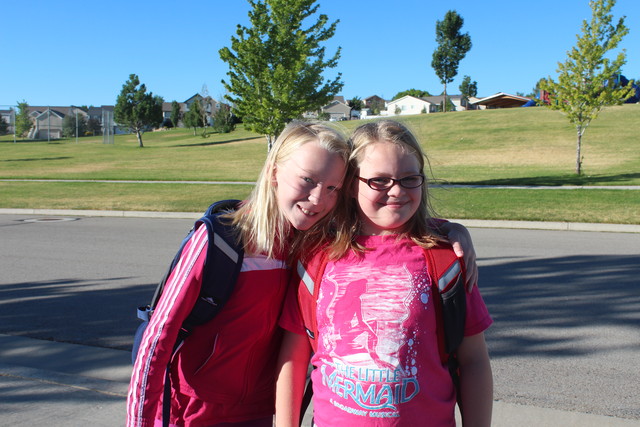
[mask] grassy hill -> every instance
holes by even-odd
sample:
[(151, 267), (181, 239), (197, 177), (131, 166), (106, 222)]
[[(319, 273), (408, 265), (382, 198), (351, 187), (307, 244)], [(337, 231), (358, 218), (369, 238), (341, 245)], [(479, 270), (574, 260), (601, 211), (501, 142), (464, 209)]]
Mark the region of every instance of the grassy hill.
[[(640, 104), (606, 108), (587, 130), (583, 138), (584, 174), (579, 177), (574, 174), (576, 134), (573, 128), (562, 114), (542, 108), (523, 108), (409, 116), (401, 118), (417, 135), (429, 157), (434, 181), (449, 184), (518, 186), (539, 185), (557, 186), (570, 185), (640, 185), (640, 139), (638, 135)], [(266, 142), (262, 136), (240, 129), (230, 134), (216, 134), (203, 138), (185, 129), (144, 133), (145, 148), (138, 148), (134, 135), (117, 135), (113, 145), (103, 144), (101, 137), (64, 140), (52, 142), (19, 141), (13, 144), (13, 136), (0, 137), (0, 179), (132, 180), (157, 181), (255, 181), (266, 156)], [(435, 205), (441, 215), (456, 218), (541, 220), (591, 222), (640, 223), (640, 192), (627, 190), (545, 190), (466, 188), (444, 189), (434, 188)], [(171, 211), (201, 211), (213, 200), (223, 197), (245, 197), (251, 189), (250, 185), (157, 184), (67, 182), (63, 183), (2, 181), (0, 185), (0, 207), (100, 209)], [(361, 121), (338, 123), (347, 132), (351, 132)]]

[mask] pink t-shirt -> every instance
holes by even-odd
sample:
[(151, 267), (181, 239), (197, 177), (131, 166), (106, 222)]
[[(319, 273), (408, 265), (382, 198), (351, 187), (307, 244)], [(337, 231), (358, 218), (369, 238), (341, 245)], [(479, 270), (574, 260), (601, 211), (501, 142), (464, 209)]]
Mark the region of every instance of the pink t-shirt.
[[(363, 236), (358, 239), (370, 250), (361, 258), (351, 254), (335, 262), (328, 263), (322, 279), (317, 311), (319, 339), (317, 351), (313, 357), (314, 413), (315, 423), (319, 426), (349, 425), (354, 426), (414, 426), (418, 425), (441, 426), (454, 426), (455, 391), (448, 370), (440, 362), (437, 345), (435, 312), (426, 263), (422, 249), (409, 240), (397, 241), (395, 236)], [(473, 292), (467, 295), (467, 312), (465, 335), (473, 335), (484, 331), (492, 321), (476, 286)]]

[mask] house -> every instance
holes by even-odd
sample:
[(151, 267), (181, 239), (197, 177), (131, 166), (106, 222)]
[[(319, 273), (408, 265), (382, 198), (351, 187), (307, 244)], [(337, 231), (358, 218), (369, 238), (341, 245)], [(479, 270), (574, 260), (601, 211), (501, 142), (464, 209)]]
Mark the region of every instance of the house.
[(88, 108), (88, 115), (89, 119), (93, 119), (98, 121), (101, 125), (102, 129), (102, 133), (105, 134), (105, 129), (109, 130), (106, 133), (111, 135), (118, 134), (126, 134), (130, 131), (126, 128), (120, 128), (116, 123), (114, 117), (114, 106), (107, 105), (103, 105), (99, 107), (92, 107), (94, 106)]
[(0, 110), (0, 120), (3, 120), (7, 125), (6, 133), (9, 134), (13, 134), (14, 130), (15, 114), (15, 110), (11, 109), (5, 109), (7, 110), (2, 109), (4, 110)]
[(321, 108), (322, 113), (325, 113), (329, 115), (329, 120), (332, 121), (350, 120), (352, 108), (344, 102), (344, 98), (340, 96), (341, 97), (334, 97), (334, 100), (327, 105)]
[[(442, 106), (444, 99), (444, 95), (424, 97), (417, 97), (410, 95), (406, 95), (402, 97), (387, 103), (386, 111), (381, 113), (385, 115), (408, 115), (426, 113), (432, 113), (442, 111)], [(469, 103), (467, 99), (461, 95), (447, 95), (447, 98), (450, 102), (447, 111), (462, 111), (469, 108)], [(452, 110), (448, 109), (453, 106)]]
[[(191, 105), (196, 102), (201, 102), (201, 107), (203, 106), (207, 116), (207, 126), (213, 126), (213, 117), (218, 110), (220, 109), (221, 103), (217, 101), (209, 96), (203, 97), (198, 93), (185, 100), (184, 102), (186, 110), (183, 111), (183, 114), (189, 111)], [(169, 117), (170, 115), (170, 108), (169, 110)], [(164, 114), (164, 108), (163, 111)]]
[(77, 107), (55, 107), (29, 106), (29, 115), (33, 122), (33, 126), (29, 132), (28, 139), (57, 139), (62, 138), (63, 120), (68, 115), (82, 115), (85, 119), (89, 118), (87, 112)]
[[(164, 102), (162, 107), (163, 113), (163, 126), (167, 120), (171, 120), (171, 116), (173, 108), (172, 102)], [(180, 107), (181, 117), (184, 117), (184, 115), (188, 109), (186, 103), (182, 102), (183, 103), (178, 103)], [(175, 124), (172, 123), (174, 127), (183, 127), (183, 122), (179, 120), (179, 123)]]
[(381, 111), (381, 115), (408, 115), (426, 113), (435, 112), (437, 109), (437, 105), (427, 99), (415, 97), (410, 95), (406, 95), (402, 97), (388, 102), (386, 107), (386, 111)]
[[(463, 111), (471, 108), (468, 99), (461, 95), (446, 95), (450, 103), (447, 108), (447, 111)], [(438, 96), (423, 97), (422, 99), (426, 100), (435, 105), (440, 107), (440, 109), (435, 111), (442, 111), (442, 107), (444, 99), (444, 95), (440, 95)], [(454, 105), (454, 109), (450, 110), (450, 105)], [(430, 112), (435, 112), (434, 110)]]
[(376, 95), (372, 95), (362, 100), (364, 108), (365, 106), (372, 114), (377, 114), (382, 111), (386, 108), (387, 101), (381, 97)]
[(503, 108), (508, 108), (521, 107), (532, 99), (517, 95), (513, 95), (501, 92), (495, 94), (488, 97), (482, 98), (474, 102), (473, 101), (473, 105), (479, 106), (483, 106), (488, 109)]

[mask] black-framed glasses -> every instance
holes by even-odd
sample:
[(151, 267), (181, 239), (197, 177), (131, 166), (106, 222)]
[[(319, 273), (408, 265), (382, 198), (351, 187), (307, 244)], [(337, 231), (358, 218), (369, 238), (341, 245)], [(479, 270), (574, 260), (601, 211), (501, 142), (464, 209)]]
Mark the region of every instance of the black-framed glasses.
[(425, 178), (423, 174), (417, 174), (398, 179), (387, 177), (380, 177), (368, 178), (358, 177), (359, 180), (366, 183), (371, 189), (379, 191), (390, 189), (397, 183), (402, 187), (407, 189), (411, 189), (419, 187), (423, 185)]

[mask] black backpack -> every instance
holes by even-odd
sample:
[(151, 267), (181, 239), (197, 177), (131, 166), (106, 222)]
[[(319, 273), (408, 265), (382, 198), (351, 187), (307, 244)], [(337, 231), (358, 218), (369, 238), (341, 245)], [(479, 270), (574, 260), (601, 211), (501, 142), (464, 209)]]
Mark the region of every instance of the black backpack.
[(192, 332), (195, 327), (206, 323), (215, 317), (220, 311), (228, 300), (234, 288), (242, 263), (244, 253), (242, 247), (238, 245), (233, 227), (220, 221), (220, 215), (236, 209), (240, 201), (231, 199), (215, 202), (207, 209), (202, 218), (198, 219), (182, 242), (168, 269), (158, 284), (150, 304), (138, 307), (136, 316), (143, 321), (135, 333), (132, 351), (132, 364), (135, 362), (142, 336), (164, 290), (166, 282), (179, 260), (185, 245), (198, 227), (202, 224), (206, 224), (208, 235), (208, 243), (207, 256), (204, 266), (202, 284), (199, 297), (190, 313), (183, 323), (174, 349), (178, 347)]
[[(138, 307), (136, 316), (144, 322), (136, 330), (132, 351), (132, 364), (135, 361), (142, 338), (144, 332), (164, 290), (167, 280), (178, 263), (185, 245), (202, 223), (206, 226), (208, 234), (207, 255), (203, 269), (202, 282), (199, 296), (190, 313), (183, 323), (175, 344), (173, 348), (174, 353), (197, 326), (209, 322), (220, 312), (232, 294), (239, 273), (241, 268), (244, 255), (243, 249), (239, 244), (233, 227), (220, 220), (220, 215), (230, 212), (236, 209), (241, 201), (232, 199), (215, 202), (207, 209), (203, 217), (197, 220), (183, 241), (171, 264), (159, 283), (150, 304)], [(171, 393), (170, 376), (171, 362), (168, 363), (165, 374), (163, 405), (163, 426), (169, 424)]]

